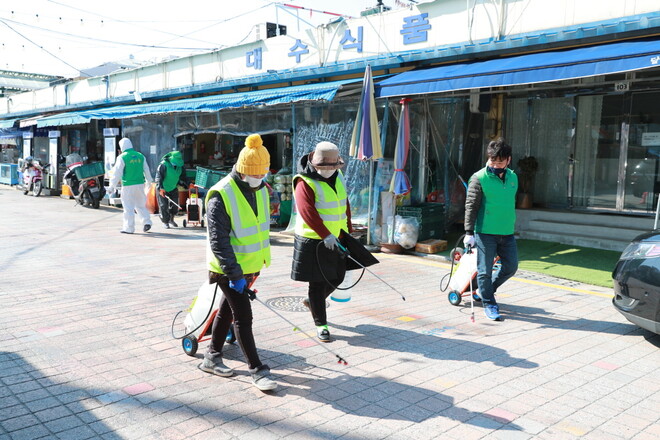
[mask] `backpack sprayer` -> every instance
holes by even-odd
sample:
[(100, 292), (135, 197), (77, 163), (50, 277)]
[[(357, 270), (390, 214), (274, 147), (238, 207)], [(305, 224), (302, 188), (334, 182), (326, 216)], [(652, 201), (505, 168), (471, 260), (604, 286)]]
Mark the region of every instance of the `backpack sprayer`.
[[(197, 351), (199, 343), (210, 338), (210, 334), (213, 320), (218, 312), (215, 304), (218, 288), (218, 283), (212, 291), (209, 283), (204, 283), (200, 288), (197, 296), (189, 308), (189, 312), (184, 321), (186, 332), (183, 336), (175, 336), (174, 331), (174, 326), (176, 319), (183, 311), (179, 311), (175, 316), (172, 322), (171, 329), (172, 338), (182, 340), (182, 346), (185, 353), (190, 356), (194, 356)], [(257, 291), (249, 289), (256, 279), (256, 277), (249, 286), (243, 290), (242, 294), (246, 294), (251, 301), (256, 300), (293, 327), (293, 331), (300, 331), (305, 335), (338, 359), (338, 363), (348, 365), (347, 361), (342, 357), (318, 341), (277, 311), (269, 306), (256, 296)]]

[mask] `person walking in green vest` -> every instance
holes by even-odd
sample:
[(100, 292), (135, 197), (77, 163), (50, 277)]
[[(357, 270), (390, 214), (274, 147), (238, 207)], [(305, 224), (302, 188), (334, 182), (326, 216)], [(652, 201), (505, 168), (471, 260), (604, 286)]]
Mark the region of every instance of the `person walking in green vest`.
[(270, 376), (269, 366), (261, 362), (257, 352), (252, 329), (253, 318), (250, 300), (245, 290), (252, 284), (264, 266), (269, 267), (271, 258), (269, 234), (270, 230), (270, 203), (269, 194), (263, 179), (269, 171), (270, 156), (258, 133), (248, 136), (231, 173), (209, 189), (205, 199), (208, 225), (207, 260), (210, 283), (218, 286), (223, 293), (218, 312), (213, 322), (210, 345), (199, 368), (203, 371), (225, 377), (233, 375), (233, 369), (223, 364), (222, 349), (233, 320), (235, 336), (247, 361), (253, 384), (262, 391), (274, 390), (278, 385)]
[(317, 331), (317, 338), (323, 342), (330, 342), (330, 334), (327, 323), (326, 299), (344, 279), (346, 270), (346, 256), (337, 248), (338, 238), (342, 232), (351, 233), (351, 214), (343, 175), (339, 169), (345, 164), (340, 156), (338, 147), (330, 142), (319, 142), (312, 153), (302, 157), (298, 165), (299, 172), (293, 179), (297, 217), (295, 227), (294, 249), (291, 276), (293, 280), (308, 282), (308, 298), (302, 302), (310, 309)]
[(132, 143), (129, 138), (123, 138), (118, 142), (122, 153), (117, 159), (111, 172), (112, 176), (108, 190), (109, 195), (115, 192), (120, 181), (122, 185), (121, 196), (123, 211), (123, 226), (120, 233), (133, 234), (135, 229), (135, 212), (137, 211), (145, 233), (150, 230), (152, 223), (146, 204), (145, 182), (150, 185), (153, 180), (150, 173), (149, 167), (143, 154), (134, 150)]
[(184, 164), (183, 158), (181, 152), (177, 151), (173, 151), (166, 154), (158, 166), (156, 172), (155, 180), (158, 197), (158, 202), (161, 221), (167, 229), (178, 226), (174, 219), (178, 211), (177, 203), (179, 199), (177, 185), (180, 184), (186, 188), (188, 187), (188, 182), (183, 168)]
[[(518, 186), (518, 176), (508, 167), (511, 161), (512, 148), (501, 138), (489, 143), (487, 150), (488, 160), (486, 166), (472, 175), (469, 182), (465, 206), (465, 228), (464, 247), (477, 247), (477, 282), (480, 295), (483, 301), (485, 315), (490, 319), (496, 321), (502, 320), (494, 294), (499, 287), (516, 273), (518, 265), (517, 247), (514, 234), (516, 216), (515, 209), (515, 199)], [(493, 279), (493, 263), (496, 256), (500, 257), (501, 269)]]

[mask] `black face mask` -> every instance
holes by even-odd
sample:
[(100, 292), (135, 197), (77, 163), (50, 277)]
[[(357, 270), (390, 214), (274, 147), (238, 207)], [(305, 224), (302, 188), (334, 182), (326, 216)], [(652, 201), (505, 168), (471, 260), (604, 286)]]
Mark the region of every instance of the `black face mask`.
[(507, 168), (501, 168), (487, 167), (489, 172), (499, 175), (507, 170), (505, 169)]

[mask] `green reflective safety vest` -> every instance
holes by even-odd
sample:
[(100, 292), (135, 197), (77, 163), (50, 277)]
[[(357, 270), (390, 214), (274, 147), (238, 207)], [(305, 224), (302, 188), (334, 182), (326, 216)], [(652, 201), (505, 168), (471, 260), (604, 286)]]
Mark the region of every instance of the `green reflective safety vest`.
[[(232, 177), (228, 175), (223, 178), (208, 191), (205, 201), (206, 206), (215, 193), (220, 194), (231, 222), (230, 243), (238, 263), (241, 267), (244, 274), (259, 272), (264, 266), (269, 267), (271, 259), (269, 234), (270, 230), (270, 200), (267, 188), (263, 187), (255, 193), (258, 213), (256, 217), (251, 206)], [(211, 250), (210, 244), (207, 240), (207, 264), (210, 271), (223, 274), (219, 261)]]
[(141, 184), (145, 184), (144, 169), (145, 156), (133, 149), (125, 150), (120, 156), (125, 164), (122, 179), (122, 185), (127, 186)]
[(170, 161), (166, 160), (162, 162), (162, 163), (165, 168), (165, 177), (162, 183), (162, 186), (165, 191), (169, 192), (176, 188), (178, 182), (182, 173), (183, 167), (174, 167)]
[[(298, 174), (293, 178), (294, 184), (297, 178), (303, 179), (313, 190), (315, 194), (315, 207), (327, 229), (338, 238), (341, 230), (348, 231), (348, 226), (346, 213), (347, 205), (347, 197), (343, 175), (339, 170), (335, 183), (335, 190), (326, 182), (313, 179), (309, 177)], [(296, 215), (295, 234), (306, 238), (319, 239), (323, 239), (313, 229), (306, 224), (301, 215)]]
[(483, 194), (482, 202), (475, 223), (475, 232), (479, 233), (501, 235), (510, 235), (514, 233), (516, 216), (515, 209), (515, 201), (518, 184), (517, 175), (511, 170), (507, 168), (504, 181), (494, 174), (488, 172), (486, 168), (484, 168), (474, 174), (473, 178), (477, 178), (480, 182)]

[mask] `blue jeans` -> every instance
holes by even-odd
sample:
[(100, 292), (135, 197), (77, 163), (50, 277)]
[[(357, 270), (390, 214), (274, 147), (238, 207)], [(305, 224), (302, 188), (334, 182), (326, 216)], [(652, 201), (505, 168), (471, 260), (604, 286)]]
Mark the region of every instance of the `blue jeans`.
[[(500, 286), (515, 274), (518, 268), (517, 244), (513, 235), (497, 235), (476, 233), (475, 238), (477, 251), (477, 281), (481, 297), (484, 304), (497, 305), (494, 294)], [(497, 275), (493, 278), (492, 269), (495, 256), (500, 256), (501, 269)]]

